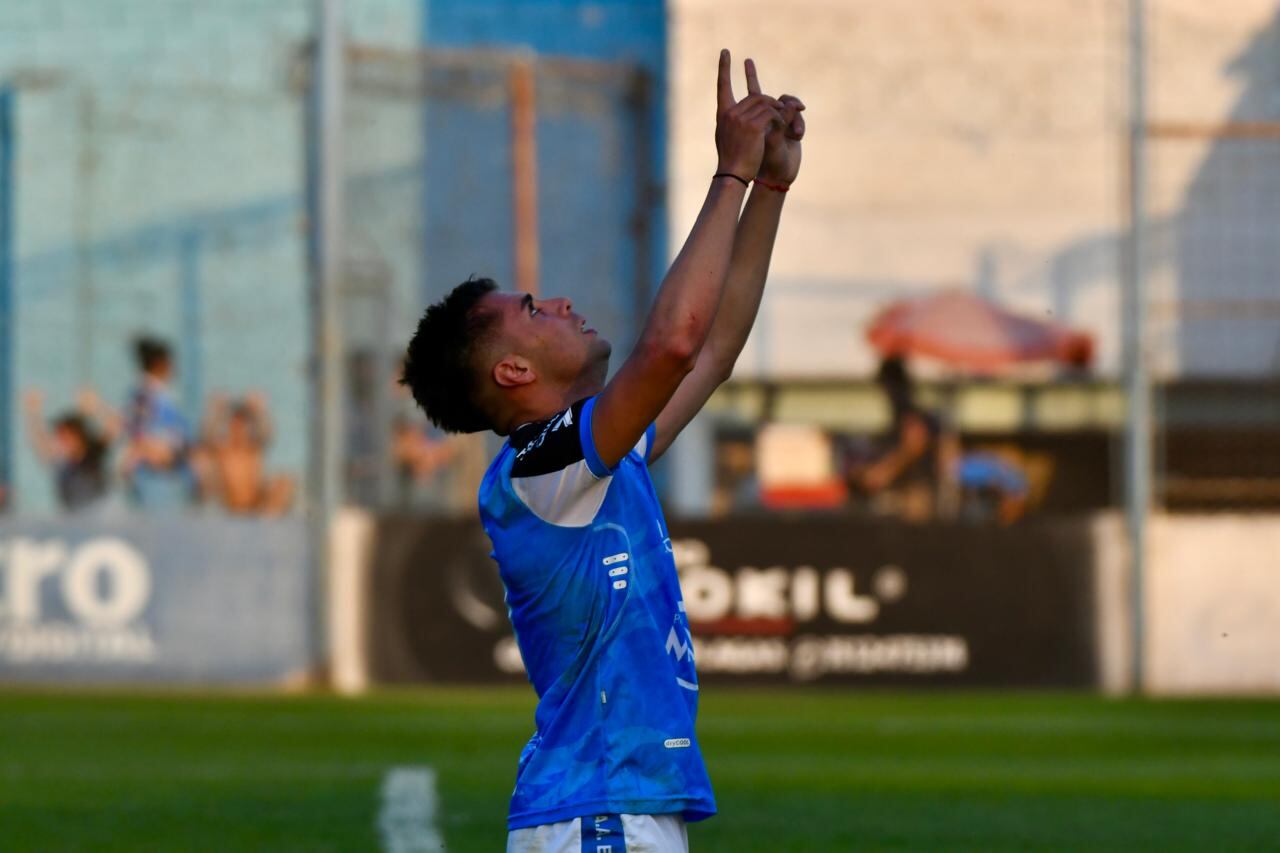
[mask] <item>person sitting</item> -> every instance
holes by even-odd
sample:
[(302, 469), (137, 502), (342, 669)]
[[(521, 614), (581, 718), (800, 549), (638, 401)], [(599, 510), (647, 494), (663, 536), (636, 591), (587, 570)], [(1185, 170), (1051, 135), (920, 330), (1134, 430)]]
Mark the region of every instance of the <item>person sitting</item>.
[(884, 450), (871, 463), (855, 468), (851, 473), (852, 483), (871, 495), (882, 494), (892, 487), (898, 492), (899, 515), (911, 521), (925, 521), (936, 514), (942, 487), (958, 451), (955, 438), (946, 432), (939, 417), (918, 405), (914, 399), (913, 384), (902, 357), (890, 356), (882, 362), (877, 374), (877, 382), (886, 395), (891, 408), (891, 424)]
[(1012, 524), (1026, 513), (1031, 495), (1030, 485), (1026, 471), (1008, 451), (988, 450), (972, 450), (963, 454), (957, 462), (955, 479), (961, 490), (961, 519), (976, 522), (995, 520), (1004, 525)]
[(458, 442), (449, 437), (434, 438), (425, 427), (415, 423), (401, 414), (393, 419), (391, 453), (396, 472), (397, 504), (405, 507), (413, 505), (441, 509), (447, 504), (447, 495), (443, 478), (458, 455)]

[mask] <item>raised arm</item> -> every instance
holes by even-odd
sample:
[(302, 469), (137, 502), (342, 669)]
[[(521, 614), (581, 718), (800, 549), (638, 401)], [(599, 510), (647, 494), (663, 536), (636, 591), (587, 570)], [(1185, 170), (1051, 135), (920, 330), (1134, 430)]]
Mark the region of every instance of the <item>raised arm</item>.
[(253, 391), (245, 396), (245, 401), (253, 413), (255, 422), (257, 440), (263, 448), (270, 445), (274, 435), (274, 426), (265, 395), (260, 391)]
[(83, 414), (97, 421), (102, 430), (102, 439), (108, 445), (113, 444), (123, 431), (123, 419), (119, 413), (113, 409), (90, 387), (84, 387), (78, 392), (77, 399), (78, 407)]
[[(726, 286), (708, 337), (695, 366), (657, 418), (653, 446), (649, 452), (649, 462), (656, 461), (704, 405), (718, 386), (728, 379), (755, 322), (765, 285), (786, 191), (798, 175), (805, 124), (801, 113), (805, 108), (800, 99), (784, 94), (779, 100), (782, 105), (782, 122), (771, 131), (766, 141), (766, 151), (757, 180), (737, 228)], [(754, 62), (747, 60), (747, 77), (750, 93), (760, 93)]]
[(46, 425), (43, 412), (43, 393), (36, 389), (29, 389), (23, 395), (23, 406), (26, 431), (33, 450), (41, 461), (47, 464), (58, 460), (59, 454), (57, 445)]
[(734, 245), (734, 235), (745, 192), (745, 180), (757, 172), (764, 154), (766, 132), (780, 119), (779, 102), (755, 91), (737, 102), (732, 94), (729, 51), (723, 50), (720, 59), (717, 87), (717, 121), (715, 138), (718, 155), (718, 169), (693, 228), (663, 282), (635, 348), (597, 399), (592, 420), (592, 438), (602, 463), (612, 467), (633, 448), (698, 361), (720, 303)]
[(199, 441), (212, 446), (220, 444), (225, 440), (230, 409), (230, 403), (226, 395), (220, 392), (216, 392), (210, 396), (200, 428)]

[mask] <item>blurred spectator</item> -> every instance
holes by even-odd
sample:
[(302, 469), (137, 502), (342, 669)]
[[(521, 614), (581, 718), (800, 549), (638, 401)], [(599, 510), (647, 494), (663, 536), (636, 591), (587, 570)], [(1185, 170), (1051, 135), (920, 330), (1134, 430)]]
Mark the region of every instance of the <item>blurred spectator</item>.
[(963, 454), (958, 461), (954, 475), (961, 491), (960, 516), (966, 520), (977, 521), (997, 520), (1003, 524), (1010, 524), (1025, 514), (1029, 503), (1030, 491), (1027, 473), (1009, 455), (991, 451), (971, 451)]
[(260, 393), (251, 393), (242, 400), (230, 402), (222, 395), (215, 395), (211, 400), (203, 427), (201, 444), (193, 454), (193, 463), (198, 473), (203, 495), (217, 501), (227, 511), (237, 514), (281, 515), (289, 509), (294, 497), (294, 484), (291, 478), (282, 474), (269, 475), (264, 471), (265, 452), (272, 439), (272, 424), (265, 400)]
[(130, 497), (137, 506), (147, 509), (174, 509), (189, 504), (193, 495), (194, 480), (189, 458), (191, 432), (188, 420), (179, 408), (170, 388), (173, 371), (173, 360), (169, 345), (157, 339), (143, 336), (135, 342), (135, 351), (141, 376), (129, 399), (125, 416), (126, 445), (121, 465), (128, 480)]
[(442, 507), (447, 499), (440, 477), (457, 456), (458, 447), (456, 441), (449, 438), (432, 438), (425, 425), (417, 425), (408, 417), (401, 414), (394, 417), (391, 453), (396, 472), (397, 502), (400, 506), (418, 505), (424, 503), (420, 496), (431, 498), (430, 502)]
[[(36, 455), (53, 469), (57, 497), (62, 509), (70, 511), (81, 510), (94, 504), (107, 494), (109, 481), (106, 462), (107, 448), (119, 430), (119, 418), (104, 405), (92, 391), (81, 391), (78, 410), (65, 412), (53, 420), (47, 429), (43, 411), (43, 393), (33, 388), (23, 395), (27, 432)], [(96, 427), (95, 419), (103, 426), (101, 433)]]
[(750, 434), (729, 435), (717, 443), (715, 454), (716, 459), (715, 482), (711, 511), (714, 516), (724, 516), (735, 512), (758, 509), (760, 505), (760, 486), (756, 468), (756, 449), (754, 436)]
[(897, 493), (898, 515), (913, 521), (927, 520), (937, 512), (950, 478), (948, 474), (958, 456), (958, 444), (954, 436), (945, 431), (938, 416), (915, 403), (913, 383), (902, 357), (890, 356), (883, 359), (877, 374), (877, 382), (886, 395), (891, 409), (891, 426), (882, 450), (872, 462), (853, 466), (848, 473), (852, 485), (860, 487), (868, 494), (878, 495), (892, 489)]

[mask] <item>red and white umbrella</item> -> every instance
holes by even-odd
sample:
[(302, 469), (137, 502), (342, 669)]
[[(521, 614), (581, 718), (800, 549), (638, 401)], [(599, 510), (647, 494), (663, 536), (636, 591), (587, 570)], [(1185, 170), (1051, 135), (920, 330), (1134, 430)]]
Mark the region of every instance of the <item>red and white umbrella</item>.
[(868, 340), (882, 355), (921, 356), (933, 358), (954, 366), (984, 370), (997, 369), (1020, 363), (1052, 361), (1076, 367), (1086, 367), (1091, 363), (1094, 349), (1093, 337), (1050, 321), (1019, 315), (973, 294), (952, 290), (921, 297), (895, 301), (882, 310), (867, 327)]

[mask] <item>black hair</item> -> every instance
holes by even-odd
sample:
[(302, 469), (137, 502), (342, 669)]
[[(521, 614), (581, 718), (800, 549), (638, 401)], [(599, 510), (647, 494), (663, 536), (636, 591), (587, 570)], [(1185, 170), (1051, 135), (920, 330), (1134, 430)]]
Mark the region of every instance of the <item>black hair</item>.
[(169, 345), (162, 340), (149, 336), (140, 336), (135, 341), (134, 345), (136, 358), (139, 366), (144, 372), (150, 372), (160, 365), (169, 361), (171, 357), (171, 351)]
[(483, 296), (498, 290), (498, 286), (492, 279), (473, 277), (457, 286), (441, 301), (428, 307), (408, 345), (400, 382), (411, 390), (414, 399), (434, 425), (448, 432), (463, 433), (491, 430), (494, 426), (475, 400), (479, 379), (475, 355), (496, 325), (496, 312), (476, 310)]
[(76, 436), (84, 446), (85, 453), (84, 460), (86, 465), (97, 466), (102, 462), (106, 451), (106, 442), (97, 432), (83, 415), (74, 412), (58, 416), (53, 422), (53, 427), (57, 430), (67, 430)]
[(913, 383), (904, 360), (900, 355), (891, 355), (884, 358), (878, 369), (876, 380), (886, 394), (896, 417), (903, 412), (914, 409)]

